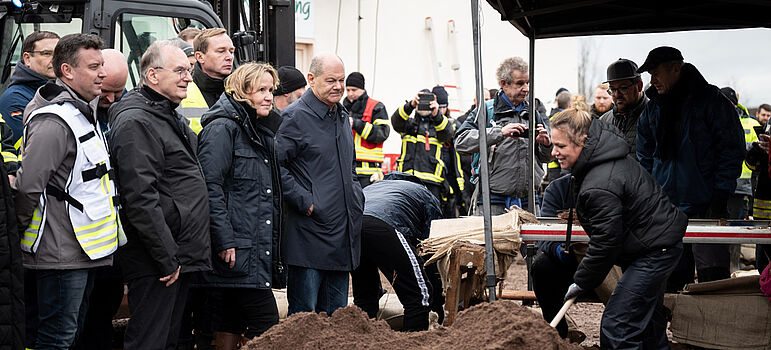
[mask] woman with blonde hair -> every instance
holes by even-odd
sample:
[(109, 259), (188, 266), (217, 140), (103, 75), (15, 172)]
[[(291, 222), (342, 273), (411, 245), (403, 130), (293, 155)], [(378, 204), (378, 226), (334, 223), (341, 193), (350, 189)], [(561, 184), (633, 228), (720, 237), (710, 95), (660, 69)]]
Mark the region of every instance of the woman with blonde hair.
[(571, 284), (567, 289), (564, 300), (569, 300), (600, 285), (614, 264), (619, 265), (624, 272), (606, 306), (601, 325), (601, 349), (631, 348), (640, 349), (659, 349), (668, 348), (663, 302), (664, 284), (676, 265), (682, 252), (682, 240), (687, 224), (687, 217), (675, 207), (649, 173), (634, 159), (628, 155), (630, 147), (616, 127), (591, 117), (587, 111), (574, 107), (558, 114), (551, 120), (553, 149), (552, 153), (564, 169), (571, 169), (577, 214), (583, 228), (590, 238), (586, 255), (578, 265)]
[(285, 283), (285, 275), (281, 260), (280, 247), (281, 192), (279, 170), (274, 148), (275, 121), (269, 120), (274, 90), (278, 84), (277, 72), (271, 65), (263, 63), (246, 63), (237, 68), (225, 81), (225, 91), (201, 120), (203, 129), (199, 136), (198, 155), (208, 188), (210, 205), (210, 223), (213, 271), (203, 274), (204, 286), (214, 287), (215, 299), (222, 304), (215, 306), (214, 325), (216, 349), (235, 349), (243, 337), (250, 339), (256, 337), (278, 322), (278, 311), (271, 288), (282, 288)]

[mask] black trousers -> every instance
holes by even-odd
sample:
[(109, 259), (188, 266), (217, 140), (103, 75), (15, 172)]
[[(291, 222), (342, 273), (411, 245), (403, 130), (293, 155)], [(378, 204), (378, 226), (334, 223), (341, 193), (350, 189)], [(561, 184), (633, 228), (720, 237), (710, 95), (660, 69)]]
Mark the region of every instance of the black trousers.
[(274, 325), (278, 324), (279, 318), (275, 297), (271, 289), (225, 288), (215, 288), (212, 293), (218, 301), (219, 307), (215, 309), (214, 325), (215, 331), (237, 334), (241, 334), (250, 339), (259, 336)]
[(381, 287), (378, 269), (382, 272), (391, 284), (404, 308), (404, 314), (403, 331), (419, 331), (428, 329), (428, 316), (430, 305), (432, 288), (422, 266), (423, 262), (417, 254), (414, 244), (410, 242), (400, 233), (384, 222), (376, 218), (364, 215), (362, 219), (362, 240), (361, 261), (359, 267), (351, 273), (354, 299), (354, 304), (363, 309), (371, 319), (377, 317), (379, 309), (379, 300), (381, 296)]
[[(531, 271), (533, 282), (533, 288), (544, 318), (547, 322), (551, 322), (562, 306), (564, 297), (569, 287), (573, 282), (573, 275), (575, 274), (578, 264), (572, 256), (570, 262), (565, 263), (551, 257), (539, 251), (534, 260), (531, 267)], [(567, 338), (568, 327), (564, 317), (556, 328), (562, 338)]]
[(176, 348), (182, 318), (192, 275), (187, 274), (180, 274), (179, 279), (167, 288), (164, 282), (159, 281), (160, 276), (147, 276), (128, 281), (128, 300), (131, 316), (125, 334), (124, 349), (129, 350), (135, 349), (142, 350), (164, 349), (171, 350)]
[(89, 305), (83, 327), (71, 349), (76, 350), (109, 350), (113, 348), (113, 331), (112, 320), (119, 308), (124, 296), (124, 285), (119, 264), (115, 260), (113, 266), (100, 267), (95, 270), (94, 286), (90, 295)]
[(683, 244), (679, 243), (673, 247), (650, 252), (632, 262), (627, 266), (622, 266), (623, 273), (604, 311), (601, 324), (600, 345), (601, 349), (668, 349), (668, 343), (666, 332), (667, 323), (663, 303), (664, 285), (679, 259), (683, 249)]

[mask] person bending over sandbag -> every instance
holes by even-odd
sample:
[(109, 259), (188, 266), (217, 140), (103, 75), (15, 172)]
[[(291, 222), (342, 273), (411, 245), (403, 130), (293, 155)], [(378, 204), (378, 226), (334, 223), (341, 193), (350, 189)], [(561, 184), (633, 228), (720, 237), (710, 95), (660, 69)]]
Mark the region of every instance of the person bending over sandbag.
[(370, 318), (376, 318), (379, 310), (379, 300), (382, 295), (378, 268), (392, 285), (404, 309), (404, 315), (402, 331), (419, 331), (428, 329), (432, 287), (423, 268), (423, 262), (416, 252), (417, 241), (428, 238), (431, 220), (443, 218), (438, 200), (422, 183), (420, 179), (412, 175), (392, 171), (381, 180), (364, 188), (365, 204), (362, 221), (361, 235), (362, 239), (360, 266), (351, 273), (354, 300), (354, 304), (364, 310)]
[(667, 349), (668, 345), (665, 329), (666, 323), (663, 307), (664, 284), (676, 265), (683, 250), (682, 240), (687, 226), (687, 217), (672, 204), (661, 188), (636, 160), (629, 156), (629, 146), (618, 129), (599, 120), (593, 120), (587, 112), (573, 108), (556, 115), (551, 122), (554, 147), (552, 152), (563, 169), (570, 168), (575, 179), (577, 217), (590, 240), (585, 257), (578, 266), (564, 299), (569, 300), (595, 288), (601, 284), (614, 264), (620, 266), (624, 272), (606, 306), (601, 323), (600, 345), (602, 349)]

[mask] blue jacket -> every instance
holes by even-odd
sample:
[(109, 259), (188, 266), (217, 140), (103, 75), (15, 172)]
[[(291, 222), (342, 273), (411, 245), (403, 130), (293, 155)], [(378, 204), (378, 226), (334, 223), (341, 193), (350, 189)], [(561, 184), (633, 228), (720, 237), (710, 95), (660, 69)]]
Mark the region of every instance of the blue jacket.
[[(546, 188), (543, 195), (543, 201), (541, 209), (541, 217), (557, 217), (560, 211), (567, 210), (575, 207), (575, 194), (570, 192), (570, 175), (565, 175), (551, 182)], [(564, 262), (569, 262), (575, 266), (575, 259), (572, 257), (569, 258), (573, 260), (566, 260), (565, 256), (557, 253), (558, 249), (564, 242), (560, 241), (538, 241), (537, 245), (542, 252), (557, 260)]]
[[(312, 89), (308, 89), (299, 100), (293, 103), (282, 112), (283, 121), (276, 137), (276, 148), (281, 171), (283, 194), (288, 205), (284, 238), (285, 262), (289, 265), (322, 270), (351, 271), (359, 265), (361, 243), (360, 230), (364, 198), (355, 170), (355, 154), (352, 134), (347, 112), (339, 102), (332, 110), (315, 96)], [(306, 213), (312, 205), (314, 209), (309, 217)]]
[(13, 134), (12, 142), (14, 146), (23, 133), (23, 113), (26, 106), (32, 99), (37, 89), (46, 83), (48, 79), (25, 65), (20, 61), (16, 66), (12, 76), (10, 85), (6, 91), (0, 97), (0, 114), (10, 128)]
[[(706, 213), (714, 203), (725, 202), (730, 194), (734, 193), (745, 153), (744, 133), (733, 106), (717, 87), (708, 83), (693, 65), (685, 63), (682, 67), (680, 80), (664, 95), (659, 95), (654, 86), (645, 91), (650, 100), (639, 119), (637, 142), (637, 155), (641, 164), (662, 187), (673, 203), (681, 210), (690, 216)], [(662, 147), (662, 142), (670, 142), (670, 147)], [(667, 135), (673, 140), (667, 141)]]
[[(206, 285), (221, 287), (267, 289), (284, 287), (284, 270), (280, 260), (281, 210), (281, 191), (279, 169), (274, 150), (274, 133), (267, 127), (263, 118), (257, 119), (254, 109), (233, 99), (229, 94), (223, 93), (219, 99), (201, 119), (203, 128), (199, 135), (198, 156), (204, 175), (209, 195), (210, 225), (213, 271), (202, 274)], [(217, 253), (235, 247), (236, 262), (231, 269)]]
[(438, 200), (423, 184), (420, 179), (413, 175), (394, 171), (386, 175), (384, 179), (366, 187), (363, 191), (366, 200), (363, 215), (371, 216), (382, 220), (404, 236), (414, 244), (419, 240), (423, 240), (429, 237), (431, 221), (442, 218), (442, 214)]

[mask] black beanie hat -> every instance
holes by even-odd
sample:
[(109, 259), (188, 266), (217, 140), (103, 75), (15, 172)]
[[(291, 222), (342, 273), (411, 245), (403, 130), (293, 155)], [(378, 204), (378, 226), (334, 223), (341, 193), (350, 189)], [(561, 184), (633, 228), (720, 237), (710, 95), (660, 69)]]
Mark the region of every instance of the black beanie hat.
[(346, 87), (349, 86), (360, 88), (360, 89), (365, 90), (365, 79), (363, 75), (361, 73), (357, 72), (351, 72), (347, 78), (345, 83)]
[(276, 95), (283, 95), (289, 93), (306, 86), (307, 84), (306, 80), (302, 73), (296, 68), (291, 66), (283, 66), (278, 68), (277, 72), (279, 79), (279, 85), (273, 94)]
[(738, 105), (738, 98), (736, 93), (735, 90), (730, 87), (724, 87), (720, 89), (721, 93), (727, 97), (734, 105)]
[(448, 94), (444, 87), (442, 86), (437, 86), (433, 87), (432, 92), (436, 97), (438, 106), (440, 107), (447, 107), (448, 105)]

